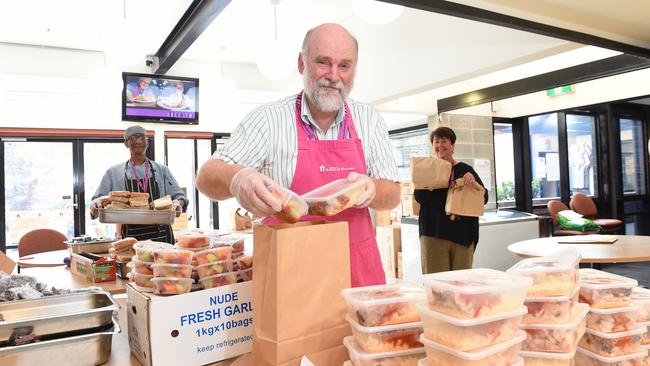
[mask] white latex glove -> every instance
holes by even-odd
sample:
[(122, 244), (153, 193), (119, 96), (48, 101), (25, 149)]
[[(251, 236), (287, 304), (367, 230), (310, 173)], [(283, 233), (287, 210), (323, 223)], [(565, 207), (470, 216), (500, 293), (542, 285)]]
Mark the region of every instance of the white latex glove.
[(175, 210), (175, 217), (179, 217), (181, 216), (183, 207), (179, 200), (173, 200), (173, 206)]
[(253, 168), (247, 167), (236, 173), (230, 183), (230, 191), (242, 207), (257, 216), (262, 217), (271, 215), (281, 211), (282, 207), (273, 196), (268, 188), (269, 186), (278, 185), (272, 179), (260, 173)]
[(361, 180), (367, 181), (366, 186), (366, 190), (358, 197), (356, 202), (353, 208), (363, 208), (368, 207), (374, 198), (376, 194), (376, 188), (374, 183), (371, 178), (365, 175), (354, 172), (350, 172), (347, 178), (348, 182), (355, 182)]

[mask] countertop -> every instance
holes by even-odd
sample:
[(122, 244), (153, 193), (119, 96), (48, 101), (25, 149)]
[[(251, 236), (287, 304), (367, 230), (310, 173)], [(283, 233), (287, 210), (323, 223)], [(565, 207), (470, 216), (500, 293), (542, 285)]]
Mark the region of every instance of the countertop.
[[(523, 221), (537, 220), (538, 216), (530, 213), (507, 209), (502, 210), (486, 211), (483, 216), (479, 217), (479, 226), (492, 225), (503, 223), (509, 223)], [(401, 224), (407, 224), (418, 225), (418, 216), (401, 217)]]

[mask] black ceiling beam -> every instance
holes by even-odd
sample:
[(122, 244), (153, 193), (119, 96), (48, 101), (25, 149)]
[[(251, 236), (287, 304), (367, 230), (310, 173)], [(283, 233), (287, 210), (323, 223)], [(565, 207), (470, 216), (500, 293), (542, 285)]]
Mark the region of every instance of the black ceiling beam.
[(650, 59), (624, 54), (595, 61), (526, 78), (442, 99), (437, 100), (438, 113), (440, 113), (522, 95), (557, 87), (596, 79), (650, 67)]
[(646, 58), (650, 58), (650, 49), (633, 45), (563, 28), (553, 26), (482, 9), (442, 0), (378, 0), (385, 2), (422, 10), (505, 27), (588, 45), (596, 46)]
[(154, 74), (165, 74), (211, 23), (232, 0), (194, 0), (183, 15), (154, 56), (157, 58), (157, 67), (151, 69)]

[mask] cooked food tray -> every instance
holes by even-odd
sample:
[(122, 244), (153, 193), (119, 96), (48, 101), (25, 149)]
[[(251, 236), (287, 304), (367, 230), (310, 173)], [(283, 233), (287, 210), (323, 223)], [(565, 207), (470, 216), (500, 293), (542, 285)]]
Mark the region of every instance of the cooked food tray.
[(171, 210), (152, 210), (130, 209), (119, 209), (99, 208), (99, 221), (103, 223), (130, 224), (144, 224), (153, 225), (158, 224), (171, 225), (174, 223), (175, 215), (175, 211)]

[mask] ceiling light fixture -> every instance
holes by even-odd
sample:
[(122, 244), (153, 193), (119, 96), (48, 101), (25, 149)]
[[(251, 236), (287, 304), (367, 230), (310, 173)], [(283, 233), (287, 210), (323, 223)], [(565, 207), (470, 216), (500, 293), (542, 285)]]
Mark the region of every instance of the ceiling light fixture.
[(403, 6), (386, 3), (373, 0), (350, 0), (354, 14), (366, 23), (374, 25), (380, 25), (387, 24), (395, 20), (400, 16), (404, 9)]
[(274, 35), (273, 39), (263, 44), (258, 53), (256, 64), (259, 71), (266, 77), (271, 80), (281, 80), (287, 78), (290, 74), (296, 70), (297, 55), (290, 51), (294, 49), (286, 38), (278, 39), (278, 20), (279, 0), (270, 0), (273, 12)]

